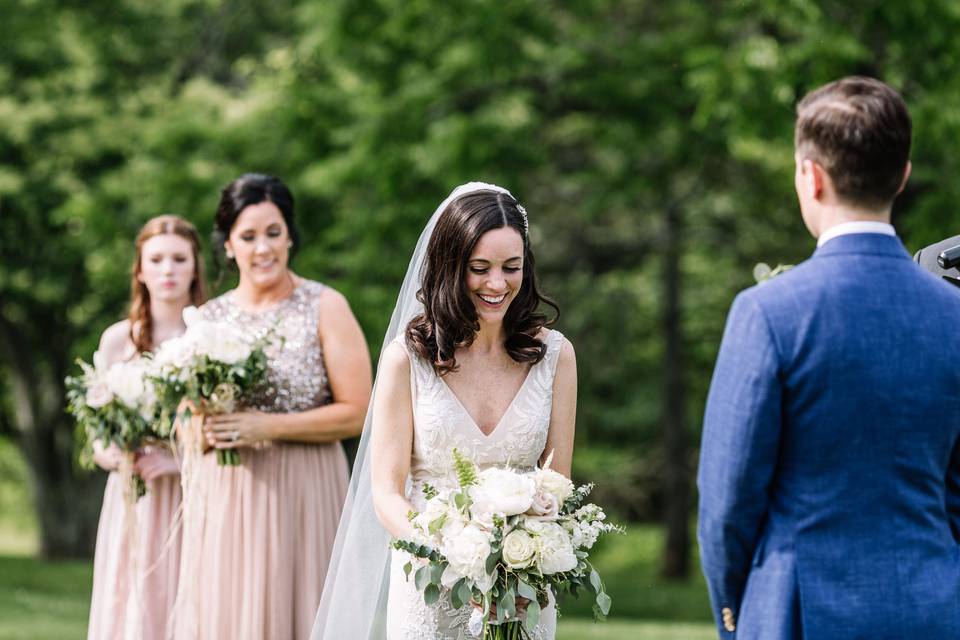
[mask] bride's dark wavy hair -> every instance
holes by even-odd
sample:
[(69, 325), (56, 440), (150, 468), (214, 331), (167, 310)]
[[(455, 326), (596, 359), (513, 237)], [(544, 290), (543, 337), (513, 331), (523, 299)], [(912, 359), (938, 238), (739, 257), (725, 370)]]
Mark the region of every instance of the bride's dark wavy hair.
[[(466, 194), (452, 201), (440, 215), (428, 244), (421, 285), (416, 297), (424, 305), (424, 311), (408, 323), (404, 340), (411, 351), (431, 364), (439, 376), (457, 370), (455, 350), (471, 345), (479, 328), (477, 312), (466, 285), (466, 272), (469, 260), (480, 237), (488, 231), (508, 227), (517, 231), (523, 240), (524, 250), (522, 284), (504, 316), (505, 348), (514, 362), (537, 363), (546, 355), (546, 344), (537, 337), (542, 328), (551, 326), (559, 316), (559, 308), (553, 301), (540, 294), (536, 281), (534, 257), (518, 202), (508, 194), (490, 190), (482, 190)], [(541, 303), (555, 310), (552, 318), (539, 311)]]

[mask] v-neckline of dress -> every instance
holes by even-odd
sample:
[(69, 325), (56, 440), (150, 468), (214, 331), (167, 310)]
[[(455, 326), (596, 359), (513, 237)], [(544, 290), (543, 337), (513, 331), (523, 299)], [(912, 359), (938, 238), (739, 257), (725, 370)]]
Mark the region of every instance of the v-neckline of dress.
[(521, 394), (523, 393), (536, 368), (541, 362), (537, 362), (530, 367), (522, 383), (490, 433), (485, 433), (470, 413), (457, 395), (442, 376), (439, 377), (440, 382), (466, 417), (477, 432), (485, 439), (489, 439), (500, 430), (501, 425), (513, 408)]

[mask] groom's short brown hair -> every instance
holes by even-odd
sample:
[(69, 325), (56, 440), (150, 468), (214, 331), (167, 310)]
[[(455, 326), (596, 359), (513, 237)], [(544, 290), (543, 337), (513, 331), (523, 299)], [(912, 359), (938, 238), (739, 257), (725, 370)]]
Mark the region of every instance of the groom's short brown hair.
[(873, 207), (889, 205), (899, 191), (909, 158), (912, 124), (905, 102), (896, 91), (881, 81), (867, 77), (851, 76), (832, 82), (807, 94), (798, 105), (795, 133), (795, 148), (802, 159), (810, 159), (821, 165), (830, 176), (838, 197), (849, 204)]

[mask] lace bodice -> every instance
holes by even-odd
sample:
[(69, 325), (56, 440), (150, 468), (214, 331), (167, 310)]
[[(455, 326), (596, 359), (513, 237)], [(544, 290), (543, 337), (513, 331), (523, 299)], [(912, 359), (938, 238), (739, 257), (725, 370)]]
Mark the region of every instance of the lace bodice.
[(200, 309), (203, 319), (234, 324), (258, 338), (272, 331), (281, 339), (278, 348), (268, 350), (267, 386), (247, 399), (246, 406), (270, 413), (298, 412), (328, 404), (332, 398), (318, 333), (319, 302), (324, 286), (316, 281), (300, 280), (291, 295), (272, 307), (259, 312), (247, 312), (233, 301), (233, 291), (228, 292), (203, 305)]
[(417, 357), (411, 357), (411, 389), (414, 408), (414, 436), (410, 475), (412, 483), (410, 497), (415, 506), (422, 506), (417, 494), (424, 481), (438, 488), (456, 486), (456, 477), (452, 472), (454, 447), (470, 458), (481, 468), (492, 466), (506, 466), (529, 469), (536, 466), (546, 445), (551, 413), (554, 375), (563, 337), (558, 331), (549, 331), (545, 339), (547, 350), (545, 357), (533, 366), (494, 431), (487, 435), (483, 433), (448, 385), (428, 363)]

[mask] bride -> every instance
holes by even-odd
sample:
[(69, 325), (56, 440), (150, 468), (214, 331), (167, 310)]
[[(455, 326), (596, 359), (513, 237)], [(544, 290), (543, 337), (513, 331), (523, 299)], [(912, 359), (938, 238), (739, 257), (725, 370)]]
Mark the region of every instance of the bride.
[[(401, 568), (410, 559), (404, 552), (387, 550), (390, 538), (413, 538), (407, 514), (423, 507), (423, 483), (439, 488), (455, 487), (452, 452), (455, 447), (482, 467), (509, 465), (514, 468), (533, 468), (553, 452), (552, 468), (569, 476), (573, 447), (576, 401), (576, 367), (573, 346), (557, 331), (546, 328), (552, 321), (538, 310), (541, 303), (557, 308), (537, 291), (526, 211), (506, 189), (485, 183), (469, 183), (456, 188), (437, 209), (420, 238), (386, 336), (370, 412), (312, 639), (464, 640), (472, 607), (454, 609), (447, 594), (430, 607)], [(539, 640), (554, 639), (557, 613), (551, 603), (530, 635)]]

